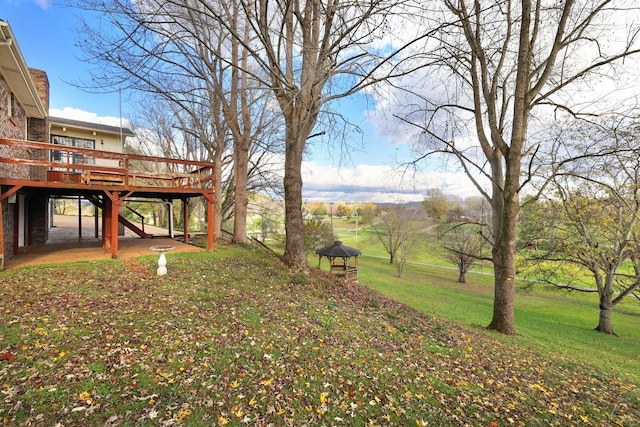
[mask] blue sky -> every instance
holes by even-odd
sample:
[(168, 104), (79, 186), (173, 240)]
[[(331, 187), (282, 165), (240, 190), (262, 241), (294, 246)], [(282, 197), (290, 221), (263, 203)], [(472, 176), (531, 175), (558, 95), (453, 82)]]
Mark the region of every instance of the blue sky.
[(9, 23), (28, 66), (46, 71), (50, 82), (50, 108), (60, 110), (70, 107), (93, 113), (99, 116), (119, 117), (119, 97), (117, 93), (111, 94), (88, 93), (74, 87), (71, 83), (89, 79), (88, 67), (79, 59), (80, 53), (77, 47), (77, 11), (57, 6), (47, 6), (46, 0), (0, 0), (0, 19)]
[[(379, 123), (375, 126), (368, 122), (367, 109), (372, 106), (365, 102), (365, 96), (357, 96), (340, 103), (341, 112), (362, 129), (362, 134), (354, 133), (346, 136), (352, 149), (347, 153), (342, 152), (338, 146), (331, 146), (322, 137), (312, 141), (303, 167), (304, 179), (303, 196), (306, 201), (344, 201), (405, 202), (422, 200), (427, 188), (441, 188), (444, 193), (465, 197), (476, 194), (465, 177), (458, 173), (438, 171), (433, 169), (410, 180), (397, 165), (400, 160), (406, 160), (411, 154), (407, 144), (391, 143), (390, 139), (378, 136)], [(125, 120), (134, 108), (128, 105), (126, 94), (121, 101), (118, 93), (105, 94), (88, 92), (74, 87), (73, 82), (86, 82), (90, 77), (90, 66), (81, 60), (82, 52), (76, 45), (81, 42), (78, 32), (80, 11), (49, 4), (46, 0), (0, 0), (0, 18), (9, 23), (28, 66), (46, 71), (50, 82), (50, 114), (89, 121), (112, 123), (120, 117), (120, 109)]]

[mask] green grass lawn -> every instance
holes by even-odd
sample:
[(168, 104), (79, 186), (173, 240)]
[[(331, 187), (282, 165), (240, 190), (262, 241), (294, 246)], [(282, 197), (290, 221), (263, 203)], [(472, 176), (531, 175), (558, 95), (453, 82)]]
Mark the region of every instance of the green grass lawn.
[[(590, 314), (573, 318), (573, 302), (553, 306), (543, 291), (518, 296), (518, 337), (506, 337), (483, 330), (491, 311), (489, 285), (481, 280), (466, 286), (455, 284), (455, 272), (410, 267), (404, 279), (394, 280), (393, 268), (380, 259), (361, 259), (361, 280), (366, 286), (340, 284), (323, 272), (291, 274), (275, 256), (251, 246), (220, 244), (213, 253), (168, 254), (169, 275), (157, 277), (155, 256), (128, 261), (113, 260), (26, 268), (0, 273), (0, 299), (3, 303), (0, 327), (0, 418), (4, 425), (125, 426), (187, 425), (191, 426), (240, 425), (451, 426), (637, 425), (640, 413), (637, 365), (629, 361), (626, 367), (609, 353), (595, 351), (608, 341), (619, 343), (619, 354), (630, 350), (633, 327), (624, 328), (622, 318), (614, 319), (620, 337), (608, 337), (592, 332)], [(407, 305), (388, 299), (369, 286), (406, 301)], [(593, 340), (587, 354), (576, 356), (587, 339)], [(620, 316), (638, 316), (630, 305)], [(548, 328), (548, 346), (537, 334)]]
[[(551, 357), (561, 357), (576, 361), (587, 366), (597, 366), (615, 374), (625, 376), (640, 385), (640, 373), (637, 368), (640, 357), (640, 304), (631, 299), (616, 308), (613, 315), (613, 325), (618, 337), (595, 332), (593, 328), (597, 325), (599, 312), (597, 294), (569, 293), (539, 285), (530, 290), (522, 282), (518, 288), (515, 311), (516, 325), (519, 336), (512, 338), (520, 345), (533, 347)], [(402, 278), (396, 278), (395, 267), (374, 258), (360, 257), (360, 283), (426, 313), (453, 321), (480, 331), (491, 322), (493, 298), (493, 276), (469, 273), (466, 284), (457, 283), (457, 271), (412, 264), (408, 265)]]
[[(339, 240), (345, 245), (359, 249), (364, 254), (373, 256), (382, 257), (389, 259), (389, 255), (386, 251), (374, 232), (369, 230), (365, 226), (361, 227), (356, 236), (354, 223), (351, 227), (339, 228), (334, 228), (334, 233)], [(439, 242), (426, 239), (422, 239), (417, 242), (408, 255), (407, 259), (416, 262), (428, 264), (447, 266), (451, 267), (454, 265), (445, 259), (445, 251)], [(492, 271), (491, 266), (487, 263), (480, 262), (474, 266), (475, 270), (486, 272)]]

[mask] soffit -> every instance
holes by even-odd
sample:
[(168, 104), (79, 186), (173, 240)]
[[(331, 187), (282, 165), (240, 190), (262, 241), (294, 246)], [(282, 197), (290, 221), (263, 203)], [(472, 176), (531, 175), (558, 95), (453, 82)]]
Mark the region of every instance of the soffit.
[(23, 107), (28, 117), (33, 117), (43, 119), (48, 115), (39, 96), (21, 52), (16, 42), (8, 23), (0, 20), (0, 71), (4, 77), (11, 91)]

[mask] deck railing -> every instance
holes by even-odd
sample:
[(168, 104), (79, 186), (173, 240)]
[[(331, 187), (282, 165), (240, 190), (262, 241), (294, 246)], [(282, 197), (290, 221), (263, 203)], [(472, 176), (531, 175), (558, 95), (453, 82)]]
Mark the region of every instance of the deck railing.
[(69, 183), (84, 185), (111, 185), (127, 187), (162, 187), (200, 189), (211, 188), (214, 176), (213, 163), (207, 162), (138, 155), (28, 141), (0, 138), (0, 163), (17, 166), (23, 165), (30, 168), (29, 177), (0, 176), (3, 180), (10, 178), (24, 180)]

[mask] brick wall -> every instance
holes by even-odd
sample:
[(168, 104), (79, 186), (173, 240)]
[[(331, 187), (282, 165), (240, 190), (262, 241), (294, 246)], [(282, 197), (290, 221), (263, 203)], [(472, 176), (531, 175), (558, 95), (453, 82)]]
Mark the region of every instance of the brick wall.
[[(49, 143), (49, 124), (48, 117), (42, 119), (29, 117), (27, 121), (27, 140), (46, 143)], [(30, 74), (36, 88), (39, 96), (45, 108), (45, 111), (48, 111), (49, 105), (49, 83), (47, 75), (44, 71), (30, 68)], [(46, 168), (31, 166), (31, 179), (36, 180), (46, 180), (47, 176)], [(43, 151), (38, 151), (33, 154), (38, 156), (37, 160), (47, 160), (47, 152)]]
[[(49, 137), (49, 130), (48, 119), (29, 118), (27, 121), (27, 139), (30, 141), (48, 143)], [(30, 179), (43, 181), (47, 179), (47, 168), (43, 166), (30, 166)], [(30, 157), (34, 160), (48, 161), (48, 152), (44, 150), (33, 150)]]
[(45, 244), (48, 238), (48, 198), (40, 194), (36, 195), (32, 194), (29, 199), (29, 206), (28, 213), (29, 211), (28, 223), (30, 224), (29, 237), (27, 244)]
[(0, 75), (0, 136), (10, 138), (21, 139), (25, 139), (24, 115), (25, 116), (24, 110), (20, 104), (16, 102), (13, 109), (11, 118), (10, 116), (9, 118), (7, 109), (8, 107), (9, 87), (6, 81), (2, 75)]
[(48, 143), (49, 130), (48, 121), (47, 119), (30, 118), (31, 117), (27, 119), (27, 140), (39, 142)]
[(47, 75), (45, 71), (40, 70), (33, 68), (29, 68), (30, 75), (33, 82), (35, 86), (39, 96), (43, 104), (45, 111), (48, 112), (49, 108), (49, 83)]
[(2, 224), (4, 232), (4, 260), (8, 260), (10, 258), (14, 256), (14, 243), (13, 239), (14, 221), (15, 221), (14, 214), (14, 204), (9, 204), (6, 199), (1, 203), (3, 224)]
[[(29, 234), (27, 244), (45, 244), (48, 238), (48, 197), (40, 195), (31, 194), (29, 200), (28, 218), (29, 230)], [(49, 143), (49, 121), (47, 116), (45, 119), (29, 118), (27, 125), (27, 136), (29, 140), (38, 142)], [(30, 74), (45, 109), (48, 113), (49, 105), (49, 83), (47, 75), (45, 71), (29, 68)], [(48, 175), (45, 167), (32, 167), (31, 174), (31, 179), (38, 180), (46, 180)], [(38, 151), (37, 154), (41, 157), (37, 160), (47, 160), (48, 153), (45, 151)]]
[[(24, 108), (17, 102), (12, 104), (12, 115), (8, 115), (8, 101), (10, 94), (6, 80), (0, 74), (0, 137), (49, 143), (49, 127), (48, 118), (43, 119), (27, 117)], [(40, 194), (27, 194), (25, 223), (28, 228), (26, 245), (45, 243), (48, 237), (48, 198)], [(15, 255), (14, 250), (15, 205), (5, 200), (0, 204), (3, 214), (4, 246), (4, 260), (9, 259)], [(46, 168), (15, 165), (0, 164), (0, 176), (20, 179), (46, 179)], [(46, 73), (40, 70), (30, 69), (31, 76), (45, 108), (48, 112), (49, 98), (49, 83)], [(0, 156), (11, 158), (26, 158), (27, 150), (0, 146)], [(41, 160), (46, 160), (46, 151), (40, 151)]]
[[(24, 128), (18, 128), (14, 119), (8, 116), (7, 107), (8, 103), (9, 89), (6, 81), (2, 75), (0, 75), (0, 136), (3, 137), (24, 139)], [(13, 240), (14, 220), (14, 206), (5, 199), (1, 204), (4, 235), (4, 259), (10, 259), (14, 254)], [(7, 177), (11, 176), (15, 171), (14, 166), (0, 165), (0, 175)], [(0, 156), (7, 157), (13, 157), (14, 153), (7, 147), (0, 146)]]
[[(0, 137), (19, 139), (26, 139), (26, 120), (24, 108), (17, 101), (13, 103), (12, 115), (8, 116), (7, 105), (8, 107), (8, 99), (10, 95), (8, 84), (2, 75), (0, 75)], [(0, 175), (20, 179), (28, 179), (30, 175), (30, 170), (28, 166), (22, 165), (14, 165), (0, 164)], [(23, 158), (24, 154), (27, 150), (4, 146), (0, 146), (0, 156), (10, 158)]]

